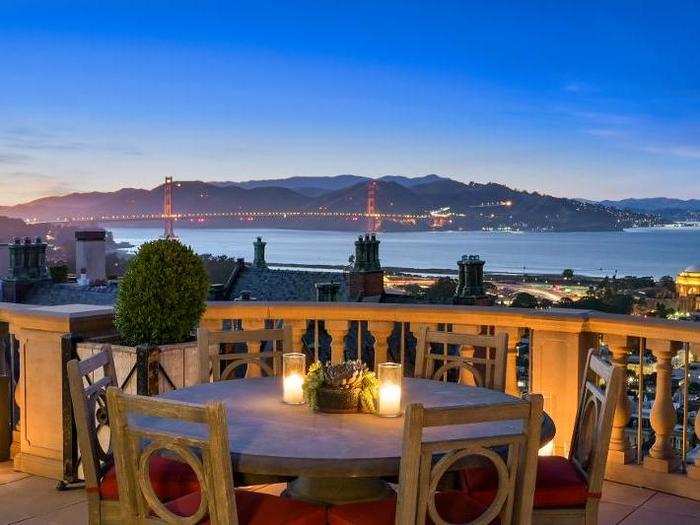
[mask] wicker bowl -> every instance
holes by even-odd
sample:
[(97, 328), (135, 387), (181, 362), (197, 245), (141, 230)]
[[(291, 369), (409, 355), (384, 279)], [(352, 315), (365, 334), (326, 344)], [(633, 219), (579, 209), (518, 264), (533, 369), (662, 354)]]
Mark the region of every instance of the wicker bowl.
[(361, 388), (331, 388), (323, 386), (318, 389), (318, 411), (328, 413), (355, 413), (359, 411), (359, 401)]

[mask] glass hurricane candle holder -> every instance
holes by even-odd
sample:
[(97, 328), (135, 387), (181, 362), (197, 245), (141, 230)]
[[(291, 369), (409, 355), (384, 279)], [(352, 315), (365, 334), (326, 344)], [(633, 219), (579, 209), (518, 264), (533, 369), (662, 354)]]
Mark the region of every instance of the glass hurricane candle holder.
[(289, 404), (303, 404), (304, 400), (302, 388), (305, 374), (305, 355), (302, 353), (287, 353), (283, 355), (283, 402)]
[(402, 382), (403, 376), (402, 365), (398, 363), (389, 362), (378, 364), (378, 372), (377, 376), (379, 384), (379, 393), (377, 407), (377, 415), (384, 417), (396, 417), (401, 415)]

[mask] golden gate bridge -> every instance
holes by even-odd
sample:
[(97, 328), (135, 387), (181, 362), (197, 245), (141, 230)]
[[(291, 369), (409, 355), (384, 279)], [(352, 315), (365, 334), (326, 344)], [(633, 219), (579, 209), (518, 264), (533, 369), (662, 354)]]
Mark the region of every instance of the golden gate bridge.
[[(373, 180), (368, 183), (366, 207), (364, 211), (332, 211), (323, 209), (309, 210), (268, 211), (260, 210), (239, 210), (204, 212), (200, 211), (190, 212), (174, 212), (173, 188), (174, 184), (172, 177), (165, 177), (163, 208), (162, 213), (142, 213), (91, 215), (56, 217), (53, 223), (92, 223), (140, 221), (162, 221), (164, 225), (164, 238), (175, 238), (174, 227), (175, 222), (184, 220), (203, 221), (210, 219), (229, 218), (250, 221), (261, 219), (269, 219), (290, 220), (308, 218), (329, 218), (342, 219), (360, 222), (366, 219), (368, 232), (378, 232), (383, 221), (387, 221), (413, 225), (420, 221), (428, 221), (431, 227), (440, 228), (456, 217), (465, 217), (466, 214), (453, 212), (447, 207), (423, 213), (387, 213), (378, 211), (376, 203), (377, 182)], [(469, 207), (478, 208), (513, 205), (509, 200), (500, 202), (479, 204)], [(38, 222), (31, 220), (27, 222)]]

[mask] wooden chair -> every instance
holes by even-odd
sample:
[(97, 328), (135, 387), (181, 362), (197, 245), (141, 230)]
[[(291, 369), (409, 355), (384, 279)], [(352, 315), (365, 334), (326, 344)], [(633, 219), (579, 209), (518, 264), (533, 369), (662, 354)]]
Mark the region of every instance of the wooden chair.
[[(534, 501), (533, 524), (596, 524), (615, 408), (620, 390), (624, 385), (624, 369), (606, 363), (591, 349), (588, 354), (580, 389), (580, 395), (569, 455), (565, 458), (556, 456), (540, 457), (538, 462)], [(464, 473), (466, 489), (471, 495), (482, 501), (488, 501), (490, 491), (492, 496), (492, 478), (482, 473), (467, 469)]]
[[(476, 386), (501, 391), (505, 391), (506, 363), (508, 340), (507, 334), (503, 333), (492, 336), (464, 334), (431, 330), (425, 327), (418, 333), (416, 352), (415, 376), (427, 379), (446, 380), (448, 371), (455, 369), (459, 370), (460, 376), (464, 370), (470, 373)], [(449, 345), (455, 345), (460, 348), (465, 347), (475, 348), (473, 355), (448, 355), (447, 350)], [(442, 354), (431, 353), (431, 343), (442, 344), (444, 350)], [(475, 350), (483, 348), (483, 352)]]
[[(103, 345), (99, 353), (82, 360), (74, 359), (67, 363), (67, 372), (78, 441), (80, 450), (88, 504), (89, 520), (90, 524), (121, 523), (118, 498), (117, 478), (114, 466), (111, 445), (110, 422), (106, 397), (106, 388), (118, 386), (110, 345)], [(197, 480), (191, 476), (191, 472), (183, 464), (160, 457), (151, 471), (151, 476), (162, 498), (175, 498), (192, 491), (198, 487)]]
[[(403, 444), (398, 492), (398, 497), (378, 502), (358, 503), (337, 506), (329, 510), (329, 524), (334, 525), (408, 525), (461, 523), (487, 524), (499, 521), (502, 525), (530, 523), (537, 456), (541, 428), (543, 396), (534, 395), (528, 400), (519, 400), (498, 405), (481, 405), (445, 408), (425, 408), (419, 404), (408, 405), (405, 414)], [(495, 498), (490, 503), (483, 504), (462, 491), (439, 491), (438, 486), (444, 474), (457, 468), (467, 457), (492, 463), (497, 473), (498, 486)], [(430, 439), (430, 428), (479, 423), (509, 422), (518, 420), (522, 422), (520, 429), (501, 436), (485, 436), (471, 439), (449, 439), (441, 441)]]
[[(293, 350), (291, 326), (285, 326), (281, 328), (233, 331), (213, 331), (200, 327), (197, 332), (200, 363), (200, 382), (219, 381), (233, 379), (235, 371), (241, 366), (248, 366), (247, 377), (256, 376), (258, 371), (255, 367), (269, 375), (280, 375), (282, 354)], [(245, 343), (249, 345), (248, 352), (244, 353), (220, 353), (220, 344)], [(270, 350), (258, 351), (249, 349), (252, 343), (270, 343), (274, 347)], [(282, 341), (282, 349), (277, 348), (277, 341)], [(267, 360), (272, 360), (272, 367), (268, 364)]]
[[(208, 523), (216, 525), (245, 525), (249, 523), (275, 525), (294, 523), (309, 525), (324, 525), (326, 521), (326, 509), (306, 503), (261, 493), (234, 490), (225, 405), (221, 402), (199, 405), (157, 398), (128, 395), (111, 386), (107, 393), (108, 404), (112, 415), (114, 442), (123, 523), (140, 525), (162, 523), (185, 525)], [(156, 493), (148, 476), (149, 463), (159, 451), (165, 451), (182, 459), (195, 472), (201, 489), (177, 499), (163, 503)], [(168, 427), (168, 421), (176, 427)]]

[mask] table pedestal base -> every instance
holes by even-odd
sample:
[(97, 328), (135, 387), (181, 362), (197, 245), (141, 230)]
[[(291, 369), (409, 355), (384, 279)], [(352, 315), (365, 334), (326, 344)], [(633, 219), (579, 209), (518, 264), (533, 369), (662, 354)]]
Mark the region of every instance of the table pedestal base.
[(390, 497), (395, 494), (389, 484), (378, 478), (314, 478), (300, 477), (288, 483), (285, 495), (295, 499), (317, 504), (332, 505), (348, 503), (380, 500)]

